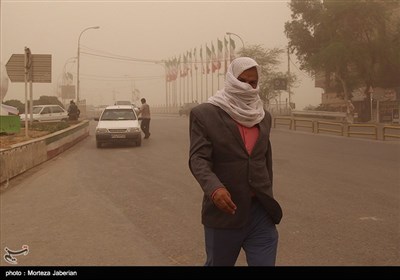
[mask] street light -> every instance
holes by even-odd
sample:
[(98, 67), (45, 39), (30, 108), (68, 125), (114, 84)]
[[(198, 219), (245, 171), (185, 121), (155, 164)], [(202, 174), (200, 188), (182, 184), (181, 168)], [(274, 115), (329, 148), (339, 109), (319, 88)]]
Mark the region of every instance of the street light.
[(82, 34), (86, 31), (90, 29), (98, 29), (101, 27), (97, 26), (92, 26), (94, 27), (89, 27), (84, 29), (80, 34), (78, 40), (78, 44), (77, 61), (77, 102), (79, 102), (80, 83), (80, 48), (80, 41)]
[(230, 32), (226, 32), (226, 33), (228, 36), (233, 35), (237, 36), (241, 41), (243, 48), (245, 48), (244, 42), (242, 38), (238, 35), (234, 33)]

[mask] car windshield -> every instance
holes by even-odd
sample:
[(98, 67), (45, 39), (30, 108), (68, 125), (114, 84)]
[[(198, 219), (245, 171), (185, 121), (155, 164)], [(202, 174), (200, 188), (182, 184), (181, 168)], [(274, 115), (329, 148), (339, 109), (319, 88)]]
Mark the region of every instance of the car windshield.
[(101, 120), (135, 120), (137, 119), (135, 113), (130, 109), (106, 109), (102, 115), (101, 118)]
[(39, 114), (43, 107), (33, 107), (33, 111), (32, 109), (33, 114)]

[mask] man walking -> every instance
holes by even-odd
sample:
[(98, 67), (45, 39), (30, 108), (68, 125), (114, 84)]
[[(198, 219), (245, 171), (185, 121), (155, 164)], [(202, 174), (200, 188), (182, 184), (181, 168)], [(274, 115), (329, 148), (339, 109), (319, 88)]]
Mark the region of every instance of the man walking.
[(139, 109), (139, 113), (141, 121), (141, 128), (145, 136), (144, 139), (148, 139), (149, 138), (151, 133), (149, 132), (150, 122), (151, 117), (150, 116), (150, 106), (146, 103), (146, 99), (142, 97), (141, 102), (142, 104), (140, 108)]
[(234, 266), (242, 248), (245, 250), (248, 266), (274, 266), (277, 253), (278, 239), (278, 232), (276, 228), (282, 217), (282, 209), (273, 196), (272, 150), (270, 141), (271, 115), (263, 109), (263, 104), (259, 96), (259, 86), (260, 66), (252, 59), (248, 57), (241, 57), (233, 60), (226, 75), (225, 88), (219, 91), (206, 102), (191, 109), (190, 118), (190, 145), (189, 168), (204, 192), (202, 207), (202, 222), (204, 226), (206, 253), (207, 257), (205, 265), (210, 266)]

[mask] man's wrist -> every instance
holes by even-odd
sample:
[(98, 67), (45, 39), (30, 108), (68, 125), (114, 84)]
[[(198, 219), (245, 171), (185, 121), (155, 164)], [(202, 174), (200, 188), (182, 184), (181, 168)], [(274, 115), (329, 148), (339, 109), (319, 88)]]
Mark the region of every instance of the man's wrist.
[(226, 188), (222, 186), (220, 187), (219, 187), (213, 191), (213, 193), (211, 195), (211, 200), (214, 201), (214, 197), (216, 193), (222, 189)]

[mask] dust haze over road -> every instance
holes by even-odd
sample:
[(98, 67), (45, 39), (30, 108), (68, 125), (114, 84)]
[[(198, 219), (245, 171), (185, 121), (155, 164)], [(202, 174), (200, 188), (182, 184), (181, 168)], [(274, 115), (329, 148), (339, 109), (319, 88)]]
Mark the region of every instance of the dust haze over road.
[[(1, 192), (1, 248), (20, 248), (24, 244), (29, 245), (29, 255), (18, 257), (18, 265), (54, 265), (71, 266), (75, 265), (180, 266), (202, 266), (205, 260), (203, 230), (200, 220), (202, 191), (188, 170), (188, 119), (184, 117), (168, 117), (154, 116), (151, 123), (151, 138), (143, 142), (141, 147), (121, 146), (112, 146), (96, 149), (92, 123), (90, 136), (54, 159), (41, 165), (10, 181), (10, 187)], [(277, 266), (306, 266), (313, 265), (342, 266), (400, 265), (399, 249), (400, 196), (399, 189), (400, 147), (399, 143), (321, 135), (277, 129), (272, 129), (272, 140), (274, 167), (274, 194), (284, 209), (284, 217), (278, 228), (280, 236)], [(246, 265), (245, 260), (242, 253), (236, 265)], [(1, 264), (6, 264), (2, 257)]]

